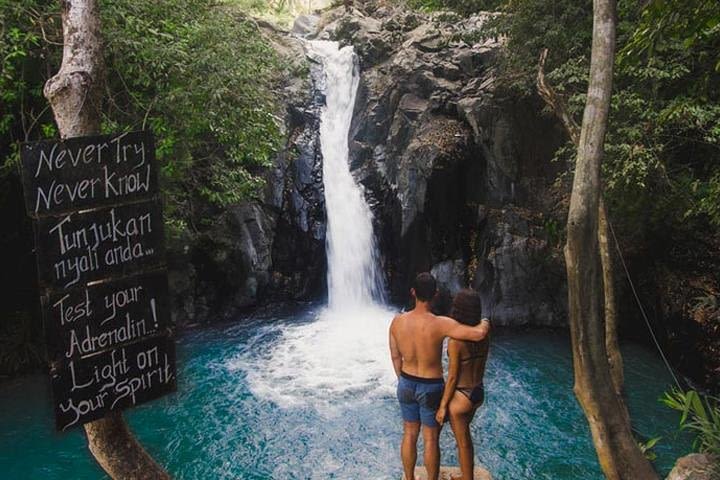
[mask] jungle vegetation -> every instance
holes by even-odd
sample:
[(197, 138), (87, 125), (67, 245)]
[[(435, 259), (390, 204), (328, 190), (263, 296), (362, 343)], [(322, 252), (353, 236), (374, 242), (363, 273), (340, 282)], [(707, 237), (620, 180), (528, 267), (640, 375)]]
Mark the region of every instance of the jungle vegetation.
[[(191, 238), (208, 220), (207, 209), (218, 208), (256, 196), (264, 184), (257, 171), (268, 165), (282, 138), (277, 98), (274, 91), (283, 71), (283, 64), (247, 10), (258, 12), (259, 5), (250, 9), (247, 1), (177, 0), (158, 2), (137, 2), (130, 0), (100, 1), (106, 71), (102, 132), (152, 129), (156, 138), (156, 152), (163, 169), (161, 181), (167, 229), (171, 237)], [(23, 226), (0, 231), (0, 246), (3, 284), (32, 285), (34, 262), (28, 242), (32, 230), (23, 212), (20, 195), (18, 142), (57, 137), (54, 119), (42, 92), (45, 81), (57, 71), (62, 56), (62, 30), (58, 2), (51, 0), (0, 0), (0, 215), (11, 225)], [(41, 358), (39, 312), (26, 308), (37, 303), (34, 291), (22, 291), (0, 307), (1, 375), (38, 365)]]

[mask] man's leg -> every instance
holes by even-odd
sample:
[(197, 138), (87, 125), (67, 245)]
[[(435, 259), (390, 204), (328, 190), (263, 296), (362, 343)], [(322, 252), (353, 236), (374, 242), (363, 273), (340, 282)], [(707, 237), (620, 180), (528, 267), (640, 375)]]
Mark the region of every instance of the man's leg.
[(428, 480), (437, 480), (439, 475), (440, 459), (439, 438), (440, 426), (431, 427), (423, 424), (422, 428), (423, 432), (424, 450), (424, 462), (427, 472)]
[(417, 441), (419, 436), (420, 426), (420, 422), (412, 422), (404, 421), (403, 437), (401, 445), (401, 455), (404, 473), (406, 480), (415, 480), (414, 473), (417, 457)]

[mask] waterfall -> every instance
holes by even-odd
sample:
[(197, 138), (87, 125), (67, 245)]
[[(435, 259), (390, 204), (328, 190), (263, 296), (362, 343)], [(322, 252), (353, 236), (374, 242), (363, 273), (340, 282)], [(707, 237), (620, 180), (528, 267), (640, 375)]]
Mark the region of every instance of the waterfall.
[(305, 314), (299, 314), (296, 323), (268, 326), (268, 334), (274, 339), (270, 348), (264, 347), (265, 354), (258, 356), (253, 345), (244, 346), (242, 353), (227, 364), (230, 371), (243, 370), (254, 395), (271, 400), (282, 406), (314, 408), (326, 416), (349, 402), (365, 402), (373, 398), (385, 398), (393, 396), (395, 377), (389, 356), (387, 330), (394, 313), (385, 307), (382, 281), (372, 226), (372, 214), (365, 200), (362, 188), (351, 176), (348, 159), (348, 136), (359, 79), (358, 65), (352, 47), (339, 48), (337, 42), (313, 41), (306, 44), (307, 54), (322, 66), (322, 74), (314, 77), (315, 84), (325, 95), (326, 103), (321, 113), (320, 140), (323, 157), (323, 178), (327, 216), (328, 305)]
[(326, 245), (328, 269), (328, 287), (329, 307), (334, 310), (362, 307), (377, 301), (384, 303), (381, 275), (378, 268), (378, 256), (373, 234), (372, 215), (361, 188), (355, 181), (350, 171), (348, 153), (348, 137), (359, 79), (356, 57), (350, 45), (339, 50), (337, 42), (323, 41), (313, 41), (308, 43), (309, 54), (323, 65), (325, 77), (322, 87), (327, 102), (321, 113), (320, 138), (323, 161), (323, 178), (327, 219)]

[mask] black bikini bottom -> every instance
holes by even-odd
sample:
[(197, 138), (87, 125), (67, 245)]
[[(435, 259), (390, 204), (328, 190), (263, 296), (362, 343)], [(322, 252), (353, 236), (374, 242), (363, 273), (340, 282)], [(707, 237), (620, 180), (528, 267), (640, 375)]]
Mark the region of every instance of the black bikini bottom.
[(484, 386), (482, 383), (472, 388), (468, 387), (456, 387), (456, 390), (467, 397), (473, 405), (474, 407), (478, 407), (483, 403), (484, 399)]

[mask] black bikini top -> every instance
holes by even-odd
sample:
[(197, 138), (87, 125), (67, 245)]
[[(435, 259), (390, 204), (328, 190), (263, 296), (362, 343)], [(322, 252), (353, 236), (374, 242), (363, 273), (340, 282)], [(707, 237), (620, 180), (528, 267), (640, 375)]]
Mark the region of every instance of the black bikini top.
[(483, 339), (479, 342), (464, 342), (469, 345), (470, 351), (471, 352), (469, 356), (460, 359), (461, 363), (472, 361), (472, 360), (481, 358), (486, 354), (484, 347), (485, 347)]

